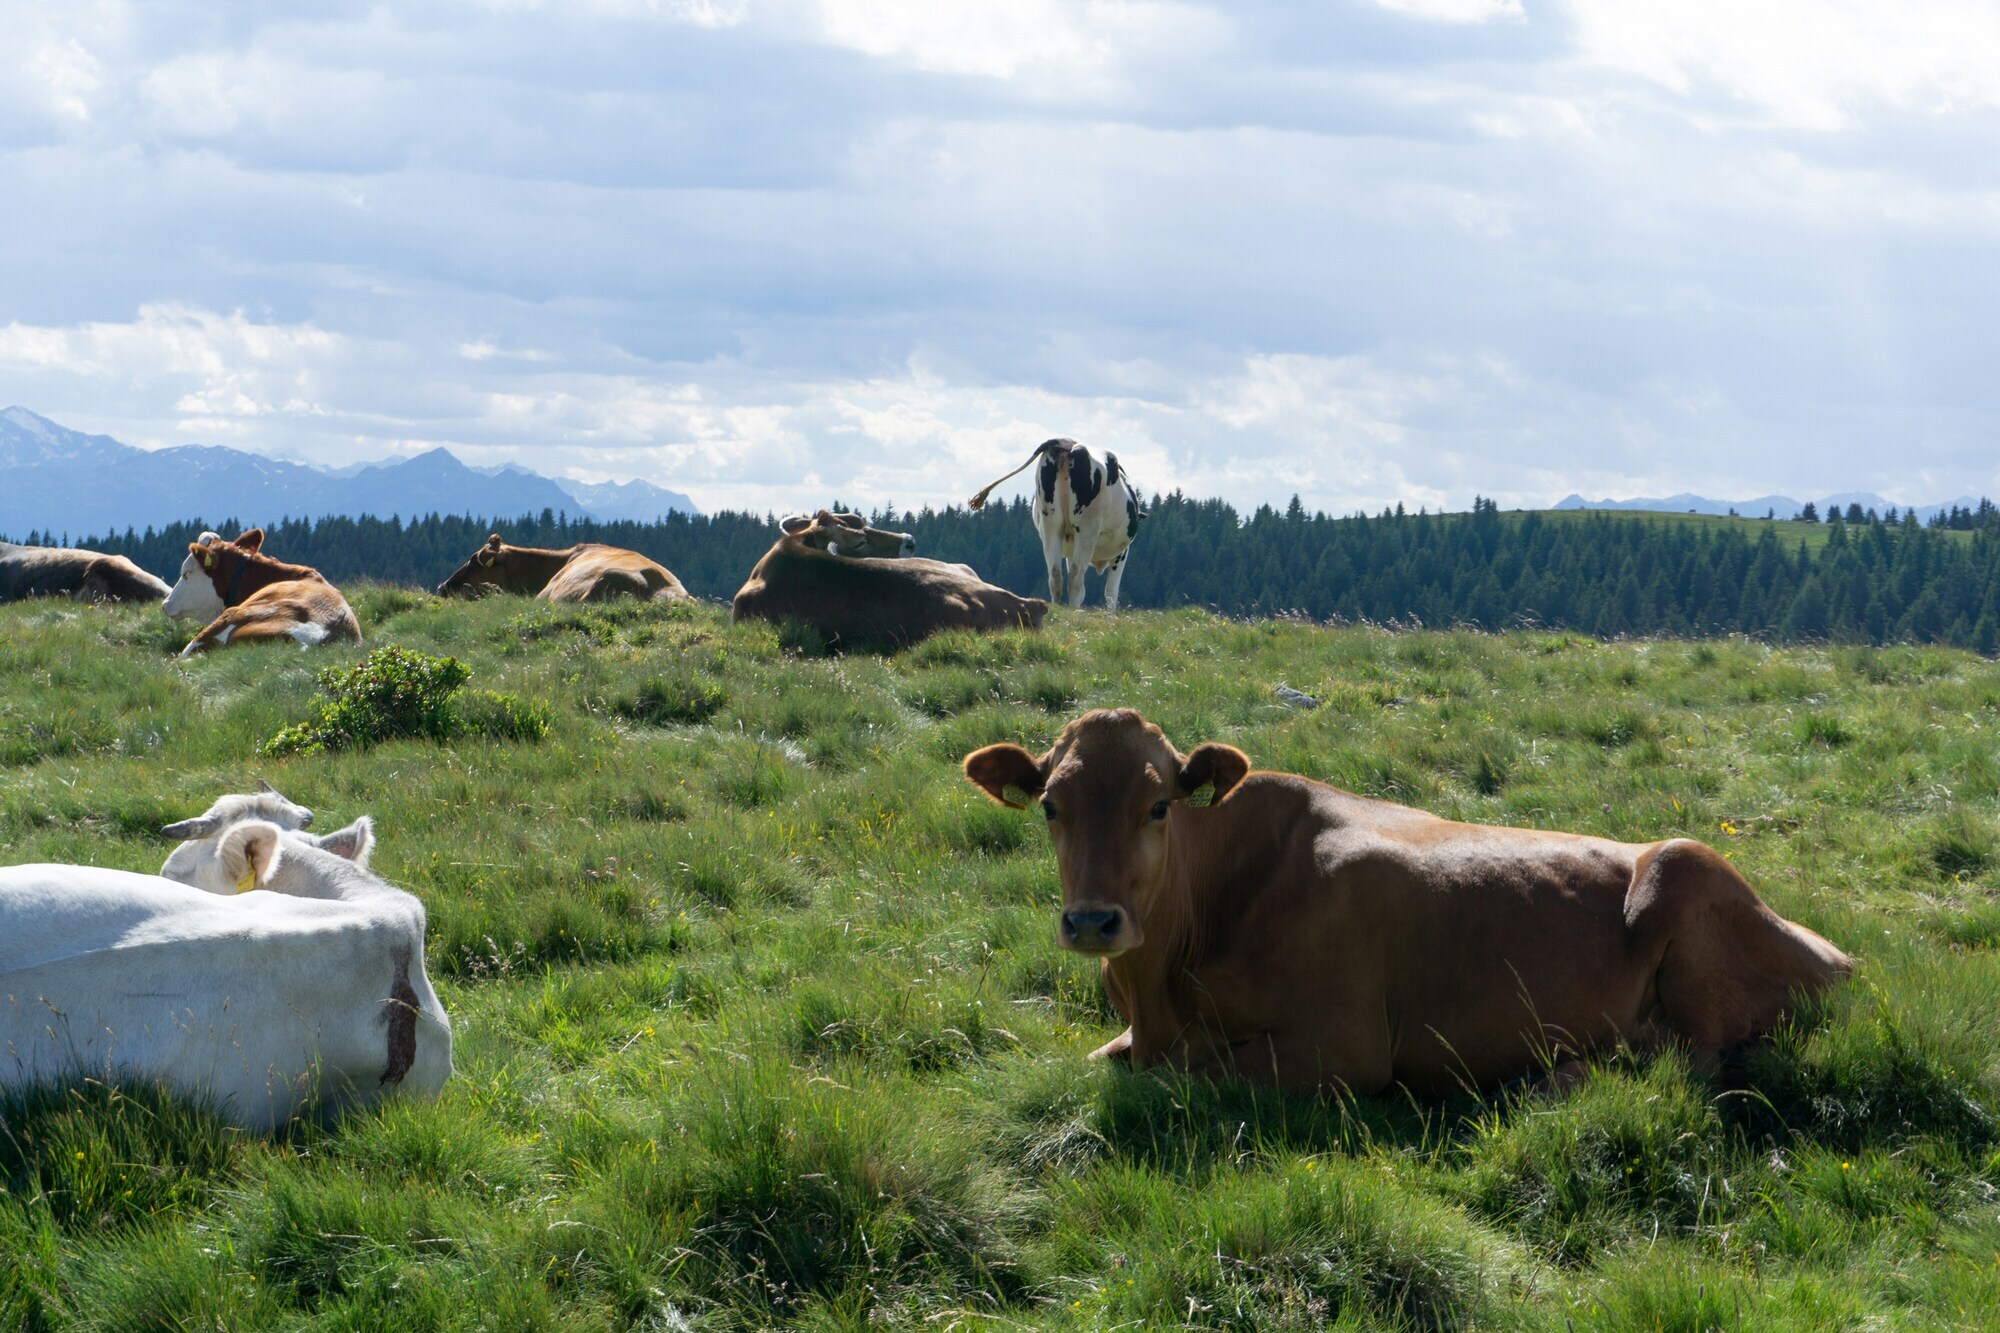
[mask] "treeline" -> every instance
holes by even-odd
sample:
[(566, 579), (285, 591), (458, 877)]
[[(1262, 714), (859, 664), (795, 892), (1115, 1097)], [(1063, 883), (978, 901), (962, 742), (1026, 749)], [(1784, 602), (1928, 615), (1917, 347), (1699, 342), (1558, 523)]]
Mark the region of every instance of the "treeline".
[[(1155, 498), (1127, 567), (1124, 604), (1139, 607), (1207, 606), (1231, 615), (1298, 614), (1320, 619), (1503, 628), (1524, 624), (1560, 626), (1596, 635), (1743, 633), (1785, 641), (1938, 642), (2000, 654), (2000, 513), (1988, 502), (1926, 526), (1913, 516), (1835, 515), (1805, 543), (1788, 522), (1696, 523), (1669, 516), (1504, 514), (1482, 498), (1471, 513), (1331, 516), (1262, 507), (1245, 518), (1227, 503), (1175, 494)], [(508, 522), (440, 515), (414, 521), (343, 518), (287, 521), (268, 528), (265, 550), (281, 558), (315, 566), (336, 582), (364, 577), (429, 587), (442, 580), (496, 529), (516, 544), (557, 547), (593, 540), (638, 550), (668, 567), (697, 595), (727, 599), (776, 537), (771, 517), (729, 512), (646, 523), (582, 521), (548, 511)], [(876, 522), (915, 534), (922, 555), (970, 564), (989, 580), (1027, 595), (1045, 595), (1046, 578), (1025, 500), (972, 512), (960, 508), (874, 515)], [(192, 539), (207, 525), (233, 536), (239, 525), (193, 523), (78, 542), (124, 554), (171, 580)]]

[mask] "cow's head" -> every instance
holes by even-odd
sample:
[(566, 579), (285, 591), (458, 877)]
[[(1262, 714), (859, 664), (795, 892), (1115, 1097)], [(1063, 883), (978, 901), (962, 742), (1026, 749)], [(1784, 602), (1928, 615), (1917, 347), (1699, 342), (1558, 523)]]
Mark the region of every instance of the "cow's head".
[(434, 590), (437, 595), (471, 597), (504, 588), (505, 544), (498, 533), (493, 533), (479, 549)]
[(1250, 768), (1246, 756), (1231, 746), (1208, 742), (1183, 758), (1157, 728), (1130, 709), (1093, 711), (1070, 723), (1047, 753), (1039, 757), (1012, 743), (992, 744), (965, 757), (965, 776), (997, 802), (1021, 808), (1024, 798), (1038, 800), (1049, 823), (1064, 896), (1057, 940), (1064, 948), (1091, 955), (1116, 955), (1143, 944), (1145, 922), (1158, 918), (1167, 884), (1169, 826), (1179, 804), (1205, 787), (1213, 787), (1215, 803), (1225, 799)]
[(260, 822), (295, 831), (310, 827), (314, 812), (285, 798), (267, 783), (260, 782), (258, 792), (222, 796), (202, 815), (163, 827), (163, 835), (181, 842), (168, 857), (160, 870), (161, 877), (210, 889), (215, 892), (235, 892), (233, 879), (225, 882), (215, 869), (223, 836), (234, 827), (249, 822)]
[(227, 606), (223, 591), (231, 572), (238, 568), (242, 557), (259, 553), (264, 534), (260, 527), (242, 532), (233, 542), (226, 542), (215, 532), (204, 532), (199, 540), (189, 544), (178, 579), (162, 605), (163, 612), (170, 619), (193, 617), (205, 622), (220, 614)]
[(917, 547), (913, 535), (871, 527), (861, 515), (820, 509), (811, 519), (801, 515), (788, 516), (780, 522), (781, 531), (805, 544), (834, 555), (855, 558), (900, 558), (914, 555)]
[(199, 842), (201, 854), (174, 868), (171, 857), (161, 876), (222, 896), (273, 888), (273, 880), (283, 859), (287, 840), (334, 853), (365, 869), (374, 845), (371, 818), (363, 816), (347, 827), (322, 836), (288, 829), (268, 820), (244, 819)]

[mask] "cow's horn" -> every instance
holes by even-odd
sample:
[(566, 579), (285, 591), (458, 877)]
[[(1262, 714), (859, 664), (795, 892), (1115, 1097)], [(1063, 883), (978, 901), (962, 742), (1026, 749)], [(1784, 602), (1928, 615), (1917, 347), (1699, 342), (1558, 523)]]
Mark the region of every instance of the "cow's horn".
[(217, 827), (218, 821), (212, 816), (204, 815), (164, 826), (160, 831), (164, 836), (182, 841), (192, 840), (205, 837)]
[(277, 789), (267, 781), (269, 780), (259, 779), (258, 786), (260, 792), (274, 795), (278, 794)]

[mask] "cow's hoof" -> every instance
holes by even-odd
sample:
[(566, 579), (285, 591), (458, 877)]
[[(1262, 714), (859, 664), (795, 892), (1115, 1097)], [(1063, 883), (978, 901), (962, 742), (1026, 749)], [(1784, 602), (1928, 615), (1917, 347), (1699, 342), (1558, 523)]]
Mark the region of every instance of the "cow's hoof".
[(1129, 1028), (1109, 1042), (1090, 1053), (1089, 1060), (1104, 1060), (1108, 1059), (1129, 1060), (1132, 1040), (1131, 1030)]

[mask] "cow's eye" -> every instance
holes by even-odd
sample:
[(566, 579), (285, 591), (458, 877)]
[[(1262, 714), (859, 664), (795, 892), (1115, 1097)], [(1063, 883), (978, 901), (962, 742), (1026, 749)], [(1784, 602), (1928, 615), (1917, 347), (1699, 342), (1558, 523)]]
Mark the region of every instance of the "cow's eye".
[(1040, 803), (1048, 822), (1054, 822), (1057, 818), (1057, 811), (1053, 804), (1048, 799), (1043, 799)]
[(1150, 813), (1151, 820), (1156, 821), (1163, 820), (1168, 813), (1169, 803), (1166, 799), (1158, 800), (1151, 808)]

